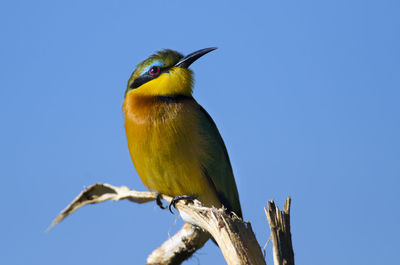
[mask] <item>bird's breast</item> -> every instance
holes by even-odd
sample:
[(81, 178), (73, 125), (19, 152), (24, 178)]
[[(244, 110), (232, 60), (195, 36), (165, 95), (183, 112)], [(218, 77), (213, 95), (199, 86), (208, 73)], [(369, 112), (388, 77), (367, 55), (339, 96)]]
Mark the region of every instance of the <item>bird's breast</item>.
[[(203, 176), (201, 160), (205, 157), (203, 138), (198, 134), (196, 112), (193, 106), (195, 102), (192, 98), (171, 99), (171, 98), (132, 96), (128, 94), (124, 102), (123, 107), (125, 118), (125, 127), (130, 154), (135, 167), (143, 183), (151, 190), (172, 196), (185, 195), (201, 195), (212, 192), (209, 181)], [(205, 196), (211, 201), (207, 204), (215, 203), (216, 199), (215, 194), (209, 194)]]

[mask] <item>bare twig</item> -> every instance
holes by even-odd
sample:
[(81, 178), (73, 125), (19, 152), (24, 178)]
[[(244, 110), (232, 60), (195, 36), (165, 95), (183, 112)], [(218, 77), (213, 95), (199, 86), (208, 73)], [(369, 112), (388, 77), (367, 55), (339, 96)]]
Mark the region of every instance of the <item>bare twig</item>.
[(209, 233), (206, 232), (200, 228), (191, 225), (187, 223), (185, 223), (181, 230), (162, 244), (162, 246), (155, 250), (148, 256), (147, 261), (147, 265), (164, 265), (181, 264), (185, 260), (189, 258), (192, 254), (203, 246), (207, 242), (210, 237)]
[(61, 212), (53, 221), (49, 227), (46, 232), (50, 231), (55, 225), (59, 223), (63, 220), (68, 216), (80, 208), (88, 204), (95, 204), (109, 200), (117, 201), (127, 199), (133, 202), (140, 203), (144, 203), (156, 200), (156, 193), (150, 192), (141, 192), (132, 190), (125, 186), (117, 187), (113, 186), (109, 184), (95, 184), (88, 187), (83, 191)]
[(265, 207), (265, 212), (267, 216), (270, 227), (272, 240), (273, 244), (274, 265), (294, 265), (294, 254), (292, 246), (291, 234), (290, 229), (290, 208), (291, 198), (289, 197), (285, 200), (284, 211), (280, 211), (273, 201), (268, 201), (268, 211)]

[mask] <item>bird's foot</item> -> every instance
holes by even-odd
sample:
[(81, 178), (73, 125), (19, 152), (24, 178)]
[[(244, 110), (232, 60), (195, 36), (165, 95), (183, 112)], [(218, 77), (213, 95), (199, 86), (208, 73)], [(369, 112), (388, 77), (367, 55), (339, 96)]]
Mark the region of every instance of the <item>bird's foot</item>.
[(194, 202), (192, 201), (198, 198), (198, 196), (196, 195), (181, 195), (183, 196), (178, 196), (174, 197), (169, 205), (169, 207), (168, 207), (171, 213), (173, 213), (172, 208), (173, 206), (175, 209), (175, 205), (178, 201), (183, 200), (187, 200), (189, 202)]
[(165, 209), (166, 209), (168, 208), (164, 206), (161, 200), (161, 194), (157, 194), (156, 198), (156, 202), (159, 207), (164, 210)]

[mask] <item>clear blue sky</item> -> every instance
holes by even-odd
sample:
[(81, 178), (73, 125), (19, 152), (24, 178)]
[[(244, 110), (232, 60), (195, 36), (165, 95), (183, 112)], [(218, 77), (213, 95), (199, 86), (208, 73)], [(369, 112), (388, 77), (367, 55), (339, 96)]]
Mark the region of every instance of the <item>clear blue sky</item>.
[[(103, 182), (144, 190), (128, 154), (121, 109), (126, 82), (137, 63), (159, 49), (171, 48), (186, 54), (201, 48), (215, 46), (220, 47), (191, 66), (196, 74), (195, 97), (208, 111), (217, 124), (228, 148), (237, 182), (245, 218), (251, 222), (260, 244), (264, 245), (270, 235), (263, 208), (269, 199), (275, 198), (280, 207), (288, 195), (292, 196), (292, 228), (296, 264), (392, 264), (398, 261), (400, 230), (400, 28), (400, 1), (316, 1), (158, 1), (127, 1), (3, 1), (0, 5), (0, 121), (0, 173), (2, 181), (0, 231), (0, 264), (144, 264), (147, 255), (158, 246), (180, 227), (181, 220), (174, 227), (175, 217), (166, 211), (161, 211), (155, 204), (137, 205), (128, 202), (108, 203), (82, 208), (46, 235), (45, 230), (55, 216), (87, 185)], [(224, 264), (223, 258), (216, 245), (209, 243), (185, 264)]]

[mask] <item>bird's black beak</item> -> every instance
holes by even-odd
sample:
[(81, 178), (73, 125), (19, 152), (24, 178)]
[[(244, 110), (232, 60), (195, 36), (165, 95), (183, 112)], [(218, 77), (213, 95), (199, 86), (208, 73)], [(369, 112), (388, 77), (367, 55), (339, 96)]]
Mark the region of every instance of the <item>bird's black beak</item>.
[(180, 60), (175, 66), (176, 67), (187, 68), (195, 61), (204, 55), (218, 48), (214, 47), (210, 47), (212, 48), (205, 48), (191, 53)]

